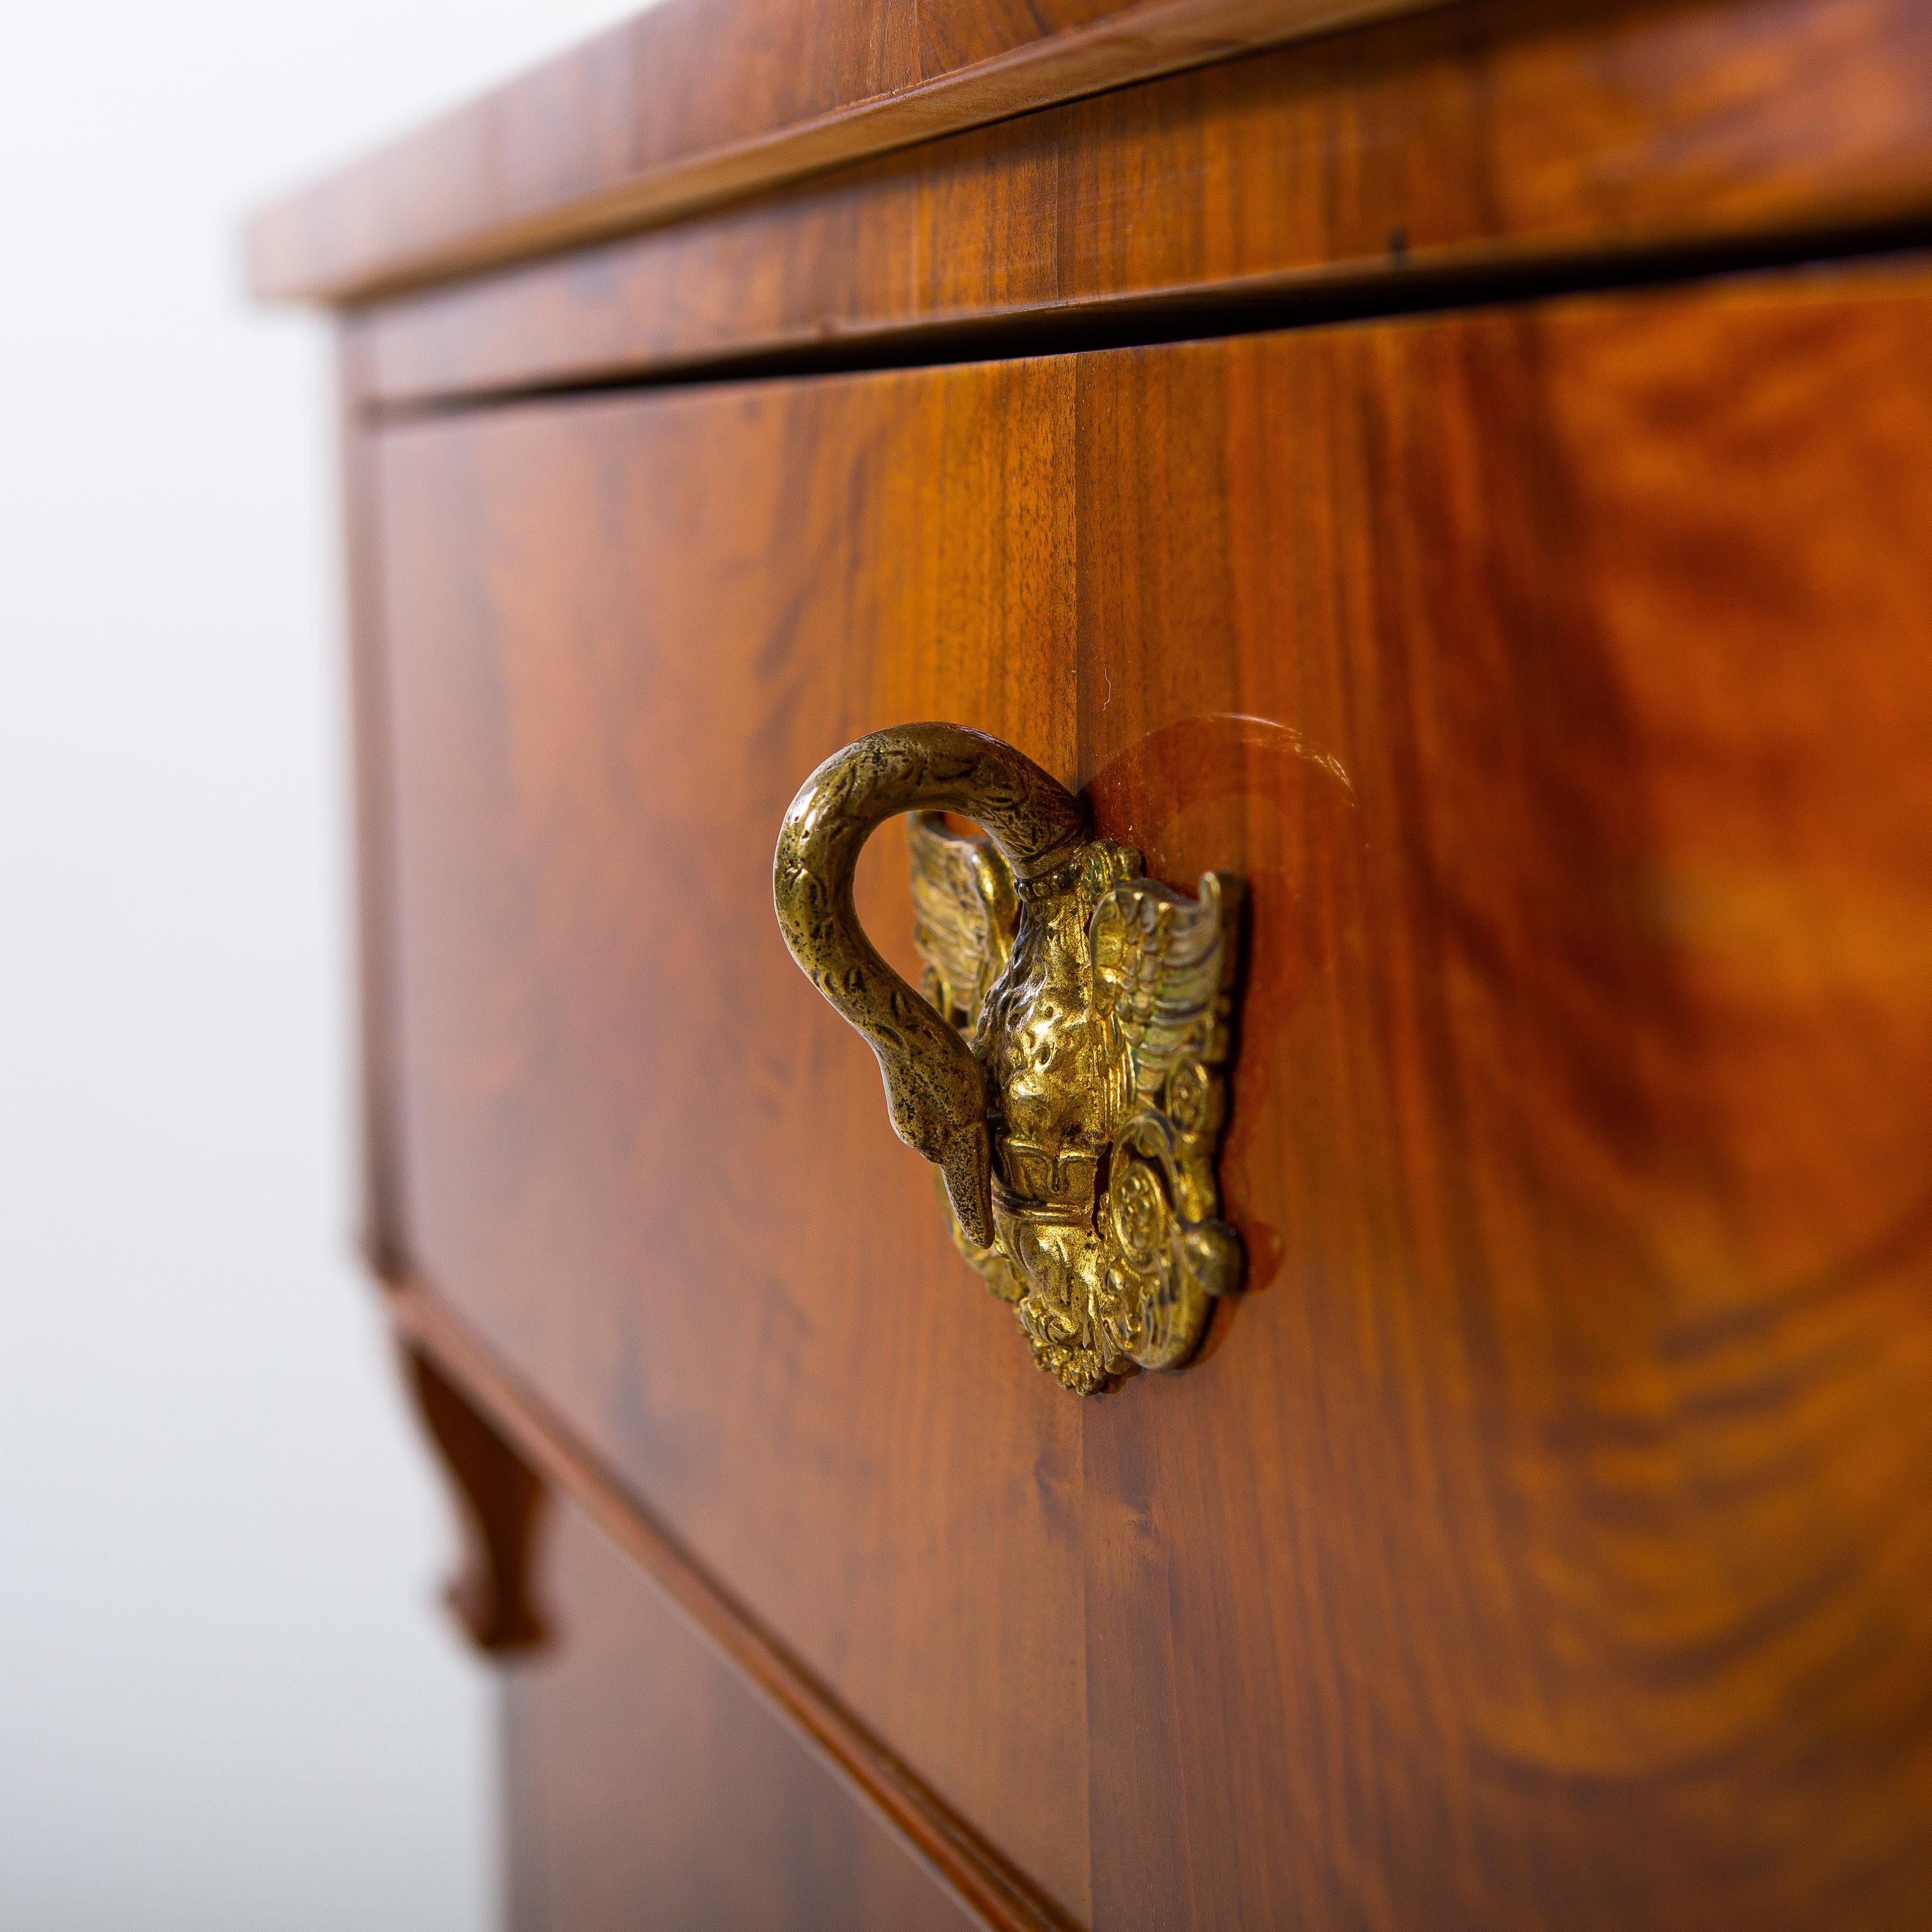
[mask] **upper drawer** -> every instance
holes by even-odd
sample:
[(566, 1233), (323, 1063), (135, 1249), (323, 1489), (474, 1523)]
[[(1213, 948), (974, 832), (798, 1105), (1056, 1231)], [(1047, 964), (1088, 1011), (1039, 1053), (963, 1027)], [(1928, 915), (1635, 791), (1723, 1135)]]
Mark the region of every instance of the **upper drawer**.
[[(536, 405), (389, 429), (379, 455), (392, 740), (404, 1236), (416, 1267), (836, 1693), (1075, 1914), (1100, 1924), (1800, 1926), (1856, 1895), (1862, 1926), (1912, 1924), (1932, 1880), (1932, 1514), (1922, 1477), (1931, 1451), (1932, 571), (1922, 454), (1932, 441), (1931, 290), (1915, 273), (1786, 282), (1072, 358)], [(1222, 1190), (1251, 1269), (1196, 1366), (1084, 1402), (1052, 1384), (952, 1250), (928, 1169), (891, 1136), (872, 1060), (790, 964), (770, 911), (771, 846), (792, 793), (818, 760), (868, 728), (934, 716), (987, 728), (1044, 764), (1174, 884), (1222, 866), (1250, 882), (1251, 942)], [(867, 927), (911, 970), (904, 844), (882, 833), (861, 880)]]
[[(1070, 780), (1074, 776), (1072, 366), (1036, 363), (525, 410), (389, 432), (380, 455), (395, 760), (405, 1242), (416, 1268), (596, 1447), (724, 1581), (933, 1784), (1072, 1907), (1085, 1903), (1078, 1408), (1034, 1370), (1006, 1313), (961, 1274), (925, 1165), (892, 1136), (874, 1063), (791, 964), (772, 910), (772, 856), (782, 815), (806, 772), (850, 737), (887, 723), (955, 714), (999, 733)], [(914, 977), (903, 844), (881, 838), (862, 895), (870, 927)]]

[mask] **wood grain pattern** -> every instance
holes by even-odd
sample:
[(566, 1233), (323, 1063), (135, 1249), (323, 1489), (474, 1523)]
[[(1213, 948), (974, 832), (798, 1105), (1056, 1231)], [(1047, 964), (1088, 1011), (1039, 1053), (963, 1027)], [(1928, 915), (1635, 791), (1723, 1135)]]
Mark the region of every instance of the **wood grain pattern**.
[[(1053, 770), (1072, 770), (1071, 367), (1012, 364), (960, 374), (633, 400), (394, 430), (382, 440), (400, 941), (406, 1240), (412, 1270), (454, 1304), (765, 1625), (780, 1633), (858, 1718), (1071, 1913), (1085, 1916), (1087, 1772), (1081, 1711), (1078, 1418), (1014, 1343), (1004, 1307), (967, 1294), (922, 1163), (892, 1136), (872, 1061), (826, 1032), (772, 918), (770, 860), (778, 819), (806, 770), (868, 728), (963, 706)], [(870, 862), (864, 903), (913, 971), (902, 846)], [(878, 1206), (855, 1225), (854, 1190)]]
[[(596, 1525), (653, 1586), (656, 1594), (731, 1672), (742, 1688), (852, 1792), (853, 1798), (933, 1874), (958, 1912), (993, 1932), (1069, 1932), (1075, 1922), (931, 1790), (886, 1742), (866, 1730), (802, 1664), (718, 1582), (584, 1444), (572, 1424), (536, 1397), (477, 1340), (460, 1317), (405, 1276), (388, 1282), (388, 1313), (404, 1348), (435, 1367), (453, 1394), (484, 1418), (531, 1472)], [(512, 1766), (510, 1810), (515, 1822), (526, 1807)]]
[(1223, 1177), (1258, 1275), (1208, 1362), (1084, 1412), (1083, 1486), (1095, 1923), (1598, 1928), (1914, 1926), (1932, 1889), (1932, 1171), (1931, 568), (1923, 541), (1931, 291), (1914, 276), (1779, 284), (1094, 358), (1082, 370), (1077, 470), (1082, 768), (1105, 829), (1140, 842), (1164, 877), (1232, 863), (1253, 880), (1255, 976)]
[(264, 298), (356, 301), (665, 220), (832, 166), (1113, 87), (1359, 21), (1437, 4), (1434, 0), (926, 0), (915, 8), (879, 0), (674, 0), (257, 215), (248, 234), (250, 285)]
[[(383, 433), (403, 934), (408, 1251), (428, 1280), (838, 1696), (1070, 1911), (1097, 1925), (1914, 1926), (1932, 1879), (1932, 879), (1931, 611), (1920, 452), (1932, 435), (1931, 292), (1916, 268), (1024, 363), (553, 404)], [(947, 1244), (926, 1174), (890, 1137), (870, 1059), (785, 961), (764, 898), (771, 836), (793, 785), (824, 752), (877, 724), (930, 714), (998, 731), (1072, 782), (1172, 880), (1220, 864), (1251, 881), (1254, 958), (1224, 1182), (1255, 1275), (1197, 1367), (1081, 1406), (1038, 1376)], [(882, 938), (904, 931), (904, 890), (882, 853), (863, 903)]]
[(596, 379), (836, 343), (882, 350), (910, 332), (1066, 325), (1112, 316), (1152, 330), (1178, 302), (1238, 315), (1258, 303), (1404, 302), (1442, 282), (1592, 257), (1622, 258), (1932, 216), (1932, 13), (1914, 0), (1744, 0), (1717, 8), (1701, 0), (1490, 0), (1176, 76), (932, 143), (691, 223), (386, 304), (370, 326), (374, 392), (391, 403)]
[(574, 1508), (563, 1508), (548, 1540), (544, 1587), (556, 1607), (557, 1635), (548, 1651), (507, 1675), (506, 1692), (513, 1932), (962, 1932), (970, 1922), (861, 1808), (753, 1700), (742, 1682), (692, 1635), (618, 1549)]

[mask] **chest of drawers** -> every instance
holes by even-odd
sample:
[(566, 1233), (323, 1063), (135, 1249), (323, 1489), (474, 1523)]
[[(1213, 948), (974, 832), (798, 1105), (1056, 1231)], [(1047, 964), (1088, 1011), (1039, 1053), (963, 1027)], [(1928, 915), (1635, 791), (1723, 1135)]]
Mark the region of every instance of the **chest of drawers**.
[[(1932, 1883), (1932, 18), (1910, 0), (1642, 0), (1414, 6), (1286, 0), (673, 2), (259, 219), (257, 287), (339, 310), (360, 828), (368, 1252), (474, 1545), (452, 1596), (475, 1640), (505, 1656), (512, 1899), (524, 1926), (1778, 1928), (1920, 1924)], [(800, 784), (844, 746), (938, 719), (1023, 753), (1148, 881), (1128, 913), (1178, 934), (1225, 874), (1226, 971), (1186, 1007), (1168, 938), (1110, 940), (1079, 902), (1077, 1013), (978, 1036), (998, 1259), (976, 1274), (930, 1167), (895, 1134), (873, 1056), (790, 957), (773, 908), (773, 845)], [(965, 826), (890, 818), (858, 859), (852, 914), (903, 981), (934, 991), (946, 906), (1044, 940), (1051, 878), (962, 886)], [(1185, 1365), (1142, 1369), (1151, 1302), (1102, 1305), (1135, 1250), (1133, 1174), (1160, 1214), (1229, 1244)], [(1078, 1131), (1028, 1124), (1096, 1015), (1127, 1034)], [(1040, 1337), (1066, 1308), (1088, 1394)], [(1186, 1052), (1148, 1058), (1184, 1006)]]

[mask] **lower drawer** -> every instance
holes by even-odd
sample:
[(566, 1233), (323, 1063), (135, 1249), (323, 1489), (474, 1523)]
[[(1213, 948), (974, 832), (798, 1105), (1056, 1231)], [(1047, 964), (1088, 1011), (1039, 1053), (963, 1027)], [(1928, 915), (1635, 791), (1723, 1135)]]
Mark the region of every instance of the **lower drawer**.
[[(1932, 1886), (1932, 1171), (1931, 284), (1916, 265), (1046, 360), (536, 403), (391, 428), (381, 448), (398, 916), (392, 958), (402, 1243), (418, 1273), (858, 1718), (1078, 1921), (1120, 1924), (1798, 1928), (1856, 1898), (1861, 1927), (1913, 1924)], [(983, 727), (1046, 765), (1172, 884), (1225, 866), (1250, 882), (1252, 944), (1222, 1184), (1250, 1268), (1195, 1366), (1084, 1402), (1053, 1385), (953, 1251), (926, 1167), (892, 1137), (872, 1059), (791, 966), (770, 911), (772, 842), (801, 778), (862, 731), (926, 717)], [(860, 895), (868, 927), (913, 972), (903, 846), (881, 835)]]
[(514, 1932), (964, 1932), (967, 1924), (933, 1881), (687, 1627), (647, 1581), (574, 1508), (563, 1508), (550, 1528), (542, 1570), (550, 1641), (534, 1660), (512, 1667), (506, 1689), (506, 1790)]

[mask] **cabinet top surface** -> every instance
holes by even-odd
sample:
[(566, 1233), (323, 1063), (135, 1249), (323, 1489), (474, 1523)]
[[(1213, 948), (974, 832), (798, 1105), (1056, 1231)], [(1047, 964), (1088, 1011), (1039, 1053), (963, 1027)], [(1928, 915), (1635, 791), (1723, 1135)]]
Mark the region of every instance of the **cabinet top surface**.
[(247, 238), (251, 286), (263, 298), (346, 303), (416, 287), (673, 219), (833, 166), (1070, 99), (1348, 25), (1427, 9), (1445, 0), (673, 0), (574, 48), (256, 214)]

